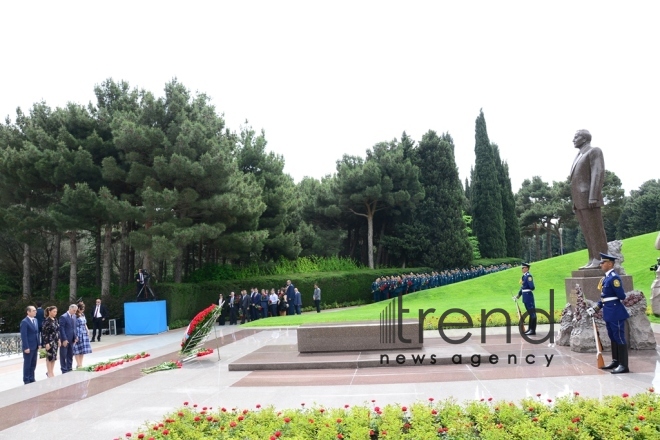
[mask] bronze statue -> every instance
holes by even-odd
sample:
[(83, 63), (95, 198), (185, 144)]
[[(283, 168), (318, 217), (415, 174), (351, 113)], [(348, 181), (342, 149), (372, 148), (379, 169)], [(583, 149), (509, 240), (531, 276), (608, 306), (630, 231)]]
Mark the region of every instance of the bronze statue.
[(581, 269), (599, 268), (600, 253), (608, 253), (608, 248), (601, 210), (604, 204), (602, 192), (605, 176), (605, 171), (603, 155), (601, 149), (591, 146), (591, 134), (586, 130), (578, 130), (575, 135), (573, 141), (574, 145), (579, 151), (573, 163), (570, 174), (571, 192), (573, 203), (573, 210), (576, 215), (587, 245), (589, 260)]

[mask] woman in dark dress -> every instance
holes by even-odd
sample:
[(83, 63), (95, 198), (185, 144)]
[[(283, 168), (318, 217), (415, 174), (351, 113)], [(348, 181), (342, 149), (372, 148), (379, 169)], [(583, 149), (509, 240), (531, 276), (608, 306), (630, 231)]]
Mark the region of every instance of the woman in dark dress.
[(45, 311), (45, 317), (42, 328), (42, 343), (47, 355), (46, 361), (47, 371), (47, 377), (54, 377), (54, 368), (60, 343), (59, 336), (59, 321), (57, 318), (57, 306), (48, 306)]

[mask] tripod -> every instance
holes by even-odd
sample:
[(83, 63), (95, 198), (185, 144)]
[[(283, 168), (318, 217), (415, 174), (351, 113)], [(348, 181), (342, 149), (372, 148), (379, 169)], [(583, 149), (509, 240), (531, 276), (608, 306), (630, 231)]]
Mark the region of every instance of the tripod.
[(136, 300), (139, 301), (142, 296), (142, 295), (144, 291), (144, 299), (145, 301), (150, 300), (155, 300), (156, 298), (155, 294), (149, 285), (149, 283), (148, 279), (145, 279), (145, 281), (141, 288), (136, 297)]

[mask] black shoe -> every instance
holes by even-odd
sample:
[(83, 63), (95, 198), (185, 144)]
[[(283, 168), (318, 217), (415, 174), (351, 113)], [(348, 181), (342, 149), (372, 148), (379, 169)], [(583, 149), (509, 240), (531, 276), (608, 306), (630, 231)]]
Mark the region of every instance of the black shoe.
[(626, 366), (622, 365), (620, 365), (615, 368), (615, 369), (611, 371), (611, 374), (615, 374), (628, 373), (629, 371), (629, 370)]
[(629, 371), (628, 366), (627, 368), (628, 362), (628, 354), (627, 345), (623, 344), (621, 345), (617, 344), (619, 364), (615, 369), (611, 371), (611, 374), (615, 374), (628, 373)]
[(530, 329), (530, 330), (527, 331), (523, 334), (528, 335), (536, 335), (535, 331)]
[(618, 368), (619, 367), (619, 363), (618, 360), (611, 360), (613, 361), (609, 364), (601, 368), (601, 369), (605, 370)]

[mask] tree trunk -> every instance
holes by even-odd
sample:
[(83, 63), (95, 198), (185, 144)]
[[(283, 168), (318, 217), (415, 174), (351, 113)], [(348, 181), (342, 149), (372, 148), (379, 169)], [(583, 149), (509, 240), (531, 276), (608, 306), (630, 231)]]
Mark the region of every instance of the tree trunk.
[(189, 250), (187, 244), (184, 248), (184, 253), (185, 257), (183, 269), (184, 269), (184, 277), (187, 277), (189, 274)]
[(127, 230), (128, 226), (128, 222), (123, 221), (125, 222), (121, 222), (120, 254), (119, 263), (119, 283), (120, 291), (123, 286), (128, 284), (128, 232)]
[(349, 255), (351, 258), (355, 258), (355, 251), (357, 239), (357, 237), (356, 239), (357, 233), (356, 229), (352, 229), (354, 230), (349, 231)]
[(539, 232), (538, 229), (535, 232), (535, 260), (537, 260), (537, 261), (541, 259), (540, 246), (540, 230)]
[(379, 242), (378, 246), (377, 251), (376, 265), (381, 266), (382, 262), (384, 247), (382, 244), (385, 231), (385, 227), (386, 223), (385, 219), (383, 219), (379, 236)]
[(369, 211), (367, 217), (368, 226), (367, 247), (369, 268), (374, 269), (373, 241), (373, 214)]
[(135, 266), (136, 265), (135, 260), (135, 249), (130, 246), (128, 248), (128, 265), (127, 280), (127, 284), (129, 284), (136, 273), (137, 272)]
[(101, 225), (99, 222), (94, 232), (95, 238), (95, 285), (98, 289), (102, 287), (101, 272)]
[(29, 299), (31, 295), (31, 287), (30, 254), (30, 245), (24, 242), (23, 247), (23, 278), (22, 282), (23, 286), (23, 299)]
[(186, 247), (184, 246), (179, 249), (180, 250), (179, 255), (175, 258), (174, 277), (174, 282), (177, 283), (181, 283), (182, 281), (182, 269), (183, 257), (183, 253), (186, 252)]
[(202, 267), (203, 255), (203, 241), (200, 237), (199, 244), (199, 252), (198, 250), (199, 265), (200, 269)]
[(61, 235), (60, 233), (57, 233), (54, 238), (53, 251), (53, 267), (51, 280), (50, 291), (50, 299), (54, 300), (56, 295), (58, 282), (60, 261)]
[(105, 227), (104, 242), (102, 260), (102, 265), (101, 296), (105, 298), (109, 297), (110, 293), (112, 258), (111, 254), (112, 246), (112, 230), (113, 228), (111, 224), (106, 224)]
[(69, 302), (74, 303), (77, 298), (77, 235), (77, 231), (73, 231), (69, 231), (68, 234), (70, 242), (70, 285)]
[(551, 229), (552, 225), (549, 219), (548, 219), (546, 227), (546, 234), (547, 248), (548, 246), (547, 252), (547, 256), (548, 258), (552, 258), (552, 240)]

